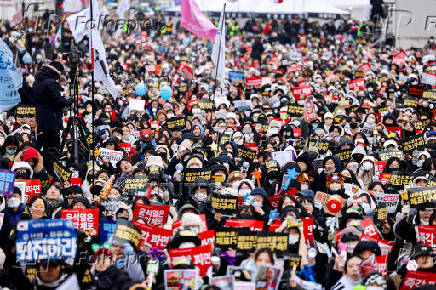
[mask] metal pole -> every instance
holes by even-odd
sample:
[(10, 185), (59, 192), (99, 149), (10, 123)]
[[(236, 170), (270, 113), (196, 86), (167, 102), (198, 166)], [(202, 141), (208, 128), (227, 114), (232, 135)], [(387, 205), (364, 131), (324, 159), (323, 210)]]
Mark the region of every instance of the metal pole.
[[(94, 71), (94, 50), (92, 41), (93, 9), (93, 0), (91, 0), (90, 3), (90, 12), (91, 28), (90, 26), (91, 31), (90, 36), (91, 50), (90, 54), (91, 58), (91, 90), (93, 106), (92, 111), (92, 148), (94, 151), (95, 137), (95, 97), (94, 92), (95, 88)], [(93, 150), (92, 153), (92, 168), (93, 172), (92, 179), (92, 183), (94, 183), (95, 173), (95, 156)]]
[[(219, 65), (221, 50), (222, 43), (220, 40), (220, 46), (218, 52), (218, 56), (217, 60), (216, 69), (215, 79), (217, 78), (217, 74)], [(226, 3), (224, 3), (223, 12), (223, 20), (220, 27), (221, 35), (223, 32), (223, 27), (225, 24), (225, 13)], [(224, 39), (225, 41), (226, 37), (224, 34)], [(222, 83), (221, 85), (223, 85)]]

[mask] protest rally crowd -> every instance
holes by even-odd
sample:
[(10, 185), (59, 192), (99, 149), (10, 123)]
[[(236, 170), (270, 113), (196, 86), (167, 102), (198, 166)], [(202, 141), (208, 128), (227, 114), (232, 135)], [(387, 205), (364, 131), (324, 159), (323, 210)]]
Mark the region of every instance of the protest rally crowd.
[[(16, 67), (22, 75), (22, 86), (18, 91), (21, 102), (1, 115), (0, 146), (0, 211), (0, 285), (6, 289), (402, 289), (434, 289), (436, 282), (436, 136), (436, 43), (431, 38), (423, 48), (401, 49), (372, 41), (372, 24), (351, 20), (319, 20), (296, 17), (288, 20), (247, 19), (226, 19), (222, 52), (225, 57), (225, 73), (212, 58), (217, 38), (207, 39), (185, 29), (180, 19), (154, 14), (150, 25), (139, 29), (101, 29), (105, 53), (95, 50), (101, 59), (95, 61), (107, 74), (106, 80), (91, 77), (92, 65), (88, 34), (78, 36), (77, 29), (62, 17), (50, 22), (46, 16), (36, 21), (25, 17), (13, 27), (8, 21), (0, 21), (0, 36), (13, 55), (12, 60), (1, 54), (0, 69)], [(74, 73), (74, 56), (61, 57), (74, 49), (79, 53), (77, 73)], [(219, 18), (210, 18), (218, 28), (221, 24)]]

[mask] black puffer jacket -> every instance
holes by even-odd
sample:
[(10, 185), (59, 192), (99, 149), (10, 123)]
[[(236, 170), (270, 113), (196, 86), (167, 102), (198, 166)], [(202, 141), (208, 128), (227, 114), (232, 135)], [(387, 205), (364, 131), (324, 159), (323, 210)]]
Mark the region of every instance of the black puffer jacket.
[(95, 282), (96, 289), (108, 289), (115, 290), (128, 289), (135, 284), (129, 277), (129, 275), (124, 271), (118, 269), (115, 265), (110, 265), (105, 271), (96, 273)]
[(47, 66), (44, 66), (35, 76), (36, 81), (33, 87), (33, 95), (37, 113), (37, 119), (38, 129), (42, 131), (56, 131), (62, 129), (62, 109), (72, 104), (72, 99), (64, 99), (60, 93), (60, 87), (56, 80), (58, 76), (56, 72)]

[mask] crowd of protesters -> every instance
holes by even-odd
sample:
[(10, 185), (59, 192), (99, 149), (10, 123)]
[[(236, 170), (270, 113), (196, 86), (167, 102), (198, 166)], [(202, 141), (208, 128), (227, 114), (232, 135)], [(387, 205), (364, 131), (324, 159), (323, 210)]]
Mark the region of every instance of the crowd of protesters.
[[(164, 271), (171, 269), (195, 269), (198, 261), (183, 258), (173, 264), (171, 249), (194, 248), (205, 244), (200, 237), (205, 230), (215, 230), (207, 272), (196, 279), (196, 288), (219, 289), (212, 281), (214, 277), (227, 276), (229, 266), (240, 267), (235, 280), (254, 281), (254, 275), (261, 265), (271, 265), (283, 271), (279, 282), (262, 289), (365, 289), (410, 289), (436, 283), (435, 237), (436, 221), (436, 145), (435, 90), (426, 78), (436, 74), (436, 43), (430, 38), (424, 48), (402, 49), (370, 42), (371, 26), (351, 20), (319, 21), (295, 17), (291, 20), (227, 20), (226, 69), (230, 72), (223, 85), (214, 78), (215, 68), (210, 57), (213, 43), (196, 37), (179, 26), (178, 21), (159, 16), (161, 23), (141, 31), (102, 31), (109, 69), (120, 94), (114, 98), (96, 81), (93, 101), (88, 39), (76, 43), (66, 22), (52, 23), (26, 19), (14, 27), (2, 21), (0, 34), (16, 56), (16, 63), (23, 76), (19, 107), (34, 108), (36, 113), (20, 115), (16, 108), (2, 114), (0, 137), (0, 167), (15, 172), (15, 182), (39, 179), (40, 194), (30, 194), (28, 187), (15, 186), (12, 196), (1, 196), (0, 285), (12, 289), (55, 289), (76, 279), (76, 289), (165, 289)], [(165, 250), (146, 242), (140, 246), (111, 237), (103, 241), (101, 229), (96, 235), (77, 229), (77, 255), (74, 261), (63, 259), (39, 260), (30, 266), (17, 261), (17, 226), (25, 220), (60, 219), (64, 209), (98, 209), (100, 224), (105, 221), (126, 222), (137, 230), (151, 221), (135, 214), (135, 206), (165, 206), (170, 210), (165, 221), (152, 226), (173, 232)], [(217, 234), (234, 229), (226, 225), (232, 219), (262, 221), (259, 232), (274, 237), (287, 236), (286, 250), (277, 251), (271, 246), (242, 249), (239, 243), (222, 243)], [(71, 94), (72, 80), (69, 66), (62, 58), (62, 52), (73, 48), (80, 52), (77, 101)], [(218, 209), (216, 200), (229, 200), (237, 196), (237, 204), (232, 212)], [(143, 188), (130, 188), (132, 179), (147, 180)], [(161, 89), (170, 86), (173, 93), (168, 100), (162, 99)], [(61, 45), (55, 45), (55, 36), (62, 24)], [(157, 260), (157, 270), (150, 276), (150, 260)], [(181, 64), (192, 68), (192, 76), (180, 71)], [(123, 152), (118, 160), (102, 153)], [(145, 100), (143, 107), (133, 106), (135, 100)], [(138, 83), (144, 83), (145, 92), (139, 94)]]

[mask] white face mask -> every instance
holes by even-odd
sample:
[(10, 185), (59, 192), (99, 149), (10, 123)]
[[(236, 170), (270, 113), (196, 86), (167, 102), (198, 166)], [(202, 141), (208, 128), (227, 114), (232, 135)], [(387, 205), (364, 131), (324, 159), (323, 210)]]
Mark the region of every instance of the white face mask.
[(8, 207), (11, 208), (17, 208), (19, 207), (21, 202), (19, 198), (15, 197), (11, 197), (8, 202)]
[(289, 235), (289, 240), (288, 238), (289, 244), (296, 244), (299, 240), (299, 235)]
[(196, 194), (195, 197), (198, 202), (202, 202), (206, 200), (207, 198), (207, 194), (199, 193), (201, 194)]
[(254, 205), (252, 206), (257, 207), (262, 207), (262, 203), (256, 202), (252, 204)]
[(373, 167), (373, 166), (372, 162), (365, 162), (362, 164), (362, 168), (366, 171), (368, 171), (372, 169)]
[(342, 187), (340, 183), (334, 182), (336, 183), (332, 183), (330, 186), (330, 190), (333, 191), (339, 191)]
[(237, 145), (241, 145), (240, 146), (244, 144), (244, 140), (243, 139), (239, 139), (234, 141)]
[(372, 211), (369, 204), (365, 203), (362, 203), (361, 205), (363, 209), (364, 213), (368, 215), (372, 213)]
[(184, 242), (186, 243), (181, 243), (179, 247), (180, 248), (188, 248), (195, 247), (195, 244), (191, 242)]
[(377, 121), (373, 118), (369, 118), (366, 120), (366, 124), (367, 123), (371, 125), (375, 124), (376, 122)]

